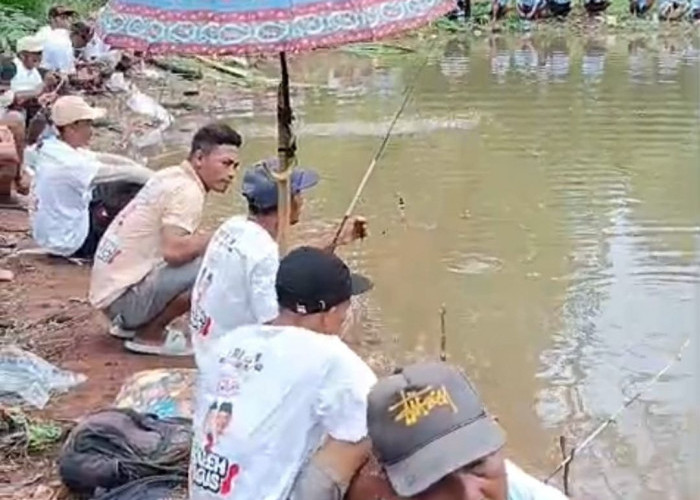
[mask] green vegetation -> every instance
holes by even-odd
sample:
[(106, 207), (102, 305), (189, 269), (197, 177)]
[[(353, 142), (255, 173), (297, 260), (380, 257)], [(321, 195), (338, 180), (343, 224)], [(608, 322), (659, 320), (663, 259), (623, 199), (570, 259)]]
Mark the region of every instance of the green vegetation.
[[(11, 50), (18, 38), (34, 32), (47, 22), (47, 13), (50, 7), (56, 3), (49, 0), (2, 0), (0, 7), (0, 53)], [(106, 2), (103, 0), (69, 0), (60, 3), (74, 8), (81, 15), (91, 14)]]
[(57, 444), (63, 436), (64, 430), (61, 426), (54, 422), (31, 419), (19, 409), (8, 409), (0, 408), (0, 452), (5, 456), (20, 456), (32, 453), (41, 453)]

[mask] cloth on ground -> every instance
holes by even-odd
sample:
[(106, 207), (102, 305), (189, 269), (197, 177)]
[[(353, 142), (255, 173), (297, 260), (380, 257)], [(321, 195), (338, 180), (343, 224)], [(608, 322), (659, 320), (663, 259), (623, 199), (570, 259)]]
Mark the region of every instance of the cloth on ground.
[(159, 419), (154, 415), (141, 414), (129, 409), (105, 409), (89, 415), (72, 430), (60, 452), (58, 466), (61, 479), (68, 488), (77, 493), (92, 494), (97, 488), (112, 489), (142, 478), (161, 475), (172, 475), (187, 478), (189, 452), (191, 441), (191, 422), (187, 419)]
[(161, 418), (171, 417), (192, 418), (193, 412), (193, 392), (196, 374), (196, 369), (174, 369), (170, 368), (141, 371), (131, 376), (122, 386), (119, 393), (115, 399), (114, 405), (118, 408), (130, 408), (138, 412), (153, 414)]

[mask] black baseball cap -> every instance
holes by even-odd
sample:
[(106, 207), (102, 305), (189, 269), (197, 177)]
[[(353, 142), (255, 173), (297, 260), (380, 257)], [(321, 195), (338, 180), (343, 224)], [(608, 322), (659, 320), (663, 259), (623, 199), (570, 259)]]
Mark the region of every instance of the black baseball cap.
[[(279, 160), (275, 158), (268, 158), (248, 168), (244, 175), (242, 186), (242, 194), (250, 204), (261, 210), (272, 209), (278, 207), (278, 190), (276, 181), (268, 172), (279, 172)], [(302, 168), (294, 168), (290, 177), (290, 190), (293, 196), (318, 184), (319, 176), (314, 170)]]
[(497, 451), (505, 445), (505, 436), (503, 430), (487, 412), (477, 391), (462, 371), (443, 362), (410, 364), (395, 374), (380, 380), (372, 389), (368, 397), (368, 428), (375, 454), (386, 473), (393, 488), (399, 496), (410, 497), (421, 493), (450, 473)]
[(353, 296), (361, 294), (373, 288), (373, 284), (368, 278), (351, 272), (345, 263), (333, 253), (309, 246), (304, 246), (293, 250), (281, 260), (276, 279), (276, 291), (280, 307), (302, 315), (314, 314), (328, 311), (332, 308), (348, 300)]

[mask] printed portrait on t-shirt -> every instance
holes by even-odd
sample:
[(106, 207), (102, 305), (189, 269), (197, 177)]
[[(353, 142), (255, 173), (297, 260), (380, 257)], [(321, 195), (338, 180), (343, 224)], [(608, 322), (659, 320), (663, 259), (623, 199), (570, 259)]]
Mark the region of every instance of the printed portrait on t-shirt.
[(215, 449), (232, 422), (232, 414), (233, 406), (231, 402), (225, 401), (218, 404), (214, 403), (209, 407), (204, 420), (204, 439), (199, 445), (195, 445), (195, 452), (193, 464), (193, 483), (198, 486), (218, 494), (227, 495), (232, 491), (234, 479), (238, 476), (240, 469), (238, 465), (229, 461), (221, 452)]

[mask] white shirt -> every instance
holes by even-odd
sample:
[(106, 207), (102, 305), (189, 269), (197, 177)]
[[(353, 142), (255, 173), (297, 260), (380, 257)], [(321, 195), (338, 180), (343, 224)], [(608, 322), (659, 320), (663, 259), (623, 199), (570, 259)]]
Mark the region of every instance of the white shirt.
[(7, 110), (14, 101), (15, 97), (14, 91), (9, 90), (4, 91), (0, 93), (0, 119), (7, 111)]
[(16, 67), (16, 73), (10, 83), (10, 89), (15, 92), (33, 92), (41, 90), (43, 86), (43, 80), (37, 68), (27, 69), (23, 63), (19, 58), (15, 58), (14, 63)]
[(75, 73), (75, 59), (69, 31), (65, 29), (54, 29), (44, 42), (41, 67), (51, 71), (57, 71), (66, 74), (70, 74)]
[(279, 265), (279, 252), (277, 243), (264, 228), (243, 216), (233, 216), (223, 223), (214, 234), (205, 254), (193, 289), (190, 322), (193, 345), (198, 360), (211, 343), (225, 333), (244, 325), (267, 323), (278, 316), (278, 307), (275, 285), (276, 276)]
[(80, 248), (88, 234), (89, 228), (89, 205), (92, 198), (92, 183), (100, 165), (89, 151), (72, 147), (56, 137), (45, 141), (37, 153), (33, 183), (34, 206), (32, 216), (32, 232), (34, 240), (42, 247), (57, 255), (70, 256)]
[(525, 472), (513, 463), (508, 460), (505, 461), (508, 489), (508, 500), (567, 500), (566, 496), (554, 487), (547, 485)]
[(82, 58), (87, 61), (98, 60), (105, 56), (109, 54), (111, 47), (107, 44), (95, 33), (92, 38), (88, 41), (82, 52)]
[[(316, 333), (302, 328), (264, 325), (248, 325), (222, 336), (212, 347), (213, 354), (200, 367), (195, 396), (194, 432), (190, 470), (190, 500), (234, 499), (239, 500), (287, 500), (298, 474), (327, 435), (346, 442), (357, 442), (367, 436), (366, 414), (367, 394), (377, 379), (369, 367), (338, 337)], [(223, 404), (232, 408), (231, 415), (217, 411)]]

